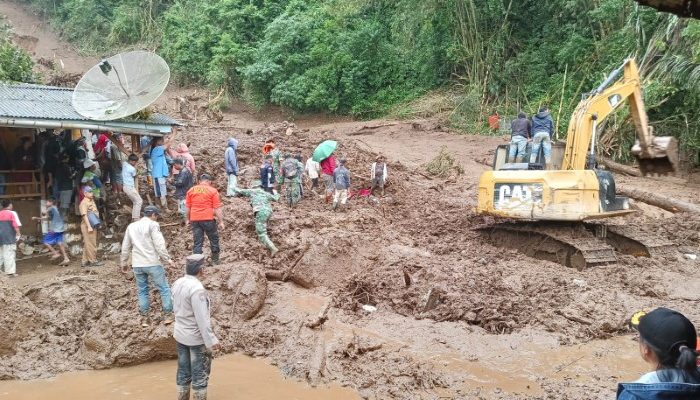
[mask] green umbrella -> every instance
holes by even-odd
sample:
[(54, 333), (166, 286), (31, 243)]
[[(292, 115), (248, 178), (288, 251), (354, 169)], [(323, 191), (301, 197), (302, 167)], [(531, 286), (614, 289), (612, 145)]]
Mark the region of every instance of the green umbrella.
[(313, 153), (313, 160), (317, 162), (321, 162), (323, 160), (327, 158), (336, 150), (337, 146), (337, 142), (332, 140), (326, 140), (317, 146)]

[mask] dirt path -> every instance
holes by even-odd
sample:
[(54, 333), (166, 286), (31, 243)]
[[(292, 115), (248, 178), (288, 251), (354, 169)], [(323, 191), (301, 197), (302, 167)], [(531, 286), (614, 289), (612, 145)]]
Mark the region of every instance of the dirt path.
[(55, 32), (50, 29), (49, 23), (33, 12), (24, 5), (9, 0), (5, 0), (0, 3), (0, 15), (4, 15), (13, 28), (15, 35), (15, 41), (23, 48), (32, 55), (35, 60), (43, 59), (54, 61), (57, 69), (66, 73), (77, 74), (83, 74), (98, 61), (98, 57), (89, 57), (81, 56), (72, 46), (61, 40)]

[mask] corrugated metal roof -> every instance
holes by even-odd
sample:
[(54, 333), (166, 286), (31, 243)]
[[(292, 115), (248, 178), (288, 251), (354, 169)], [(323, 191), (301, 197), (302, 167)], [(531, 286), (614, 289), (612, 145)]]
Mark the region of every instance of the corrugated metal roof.
[[(21, 83), (17, 84), (0, 84), (0, 117), (81, 121), (91, 121), (76, 112), (72, 105), (72, 99), (73, 89), (39, 85)], [(177, 121), (163, 114), (153, 113), (148, 120), (140, 120), (125, 118), (116, 121), (139, 122), (160, 125), (181, 125)]]

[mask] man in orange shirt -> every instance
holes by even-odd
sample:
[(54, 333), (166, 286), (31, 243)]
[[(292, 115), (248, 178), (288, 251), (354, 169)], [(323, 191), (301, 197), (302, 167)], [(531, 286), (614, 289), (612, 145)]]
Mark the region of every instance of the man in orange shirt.
[(185, 205), (188, 210), (187, 219), (187, 223), (191, 225), (194, 239), (193, 254), (203, 254), (204, 234), (208, 237), (211, 248), (211, 259), (213, 264), (218, 264), (220, 251), (219, 240), (219, 235), (217, 227), (218, 220), (218, 228), (223, 229), (225, 225), (223, 220), (220, 197), (217, 189), (212, 186), (211, 182), (212, 178), (207, 174), (203, 174), (200, 178), (199, 184), (194, 186), (188, 190), (185, 200)]

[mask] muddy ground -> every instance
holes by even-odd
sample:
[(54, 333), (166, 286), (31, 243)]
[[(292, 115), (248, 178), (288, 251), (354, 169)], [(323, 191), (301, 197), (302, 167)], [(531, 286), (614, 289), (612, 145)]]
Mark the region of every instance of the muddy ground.
[[(368, 186), (369, 165), (378, 153), (388, 156), (390, 181), (385, 198), (354, 199), (346, 212), (332, 213), (319, 197), (309, 193), (295, 210), (276, 203), (269, 234), (282, 252), (271, 259), (256, 239), (250, 205), (243, 199), (225, 198), (222, 264), (208, 269), (204, 281), (212, 296), (214, 326), (225, 353), (238, 352), (270, 359), (285, 375), (318, 384), (334, 382), (354, 388), (365, 398), (423, 399), (446, 398), (598, 399), (613, 397), (617, 381), (634, 378), (645, 370), (625, 320), (637, 310), (663, 306), (677, 309), (699, 323), (700, 261), (687, 258), (684, 254), (700, 254), (700, 220), (695, 216), (670, 213), (638, 203), (639, 212), (616, 222), (665, 237), (675, 244), (673, 251), (657, 259), (620, 256), (617, 264), (578, 271), (500, 248), (482, 238), (475, 228), (493, 221), (475, 214), (476, 184), (487, 154), (506, 138), (456, 135), (436, 120), (359, 122), (294, 116), (279, 110), (254, 111), (237, 104), (220, 119), (180, 112), (183, 96), (194, 111), (207, 99), (201, 90), (172, 89), (159, 102), (158, 109), (182, 119), (186, 126), (176, 140), (188, 143), (201, 171), (213, 174), (220, 189), (226, 184), (222, 158), (227, 137), (238, 137), (243, 184), (255, 178), (263, 140), (275, 136), (283, 151), (301, 151), (306, 157), (320, 140), (335, 139), (341, 143), (337, 153), (346, 157), (357, 188)], [(171, 328), (155, 323), (147, 329), (138, 325), (135, 284), (116, 271), (116, 259), (106, 255), (107, 267), (86, 272), (77, 265), (60, 269), (41, 259), (19, 264), (19, 279), (0, 278), (0, 301), (3, 312), (0, 327), (0, 379), (35, 379), (79, 369), (101, 369), (175, 357)], [(700, 185), (695, 178), (646, 179), (625, 177), (620, 180), (700, 204)], [(40, 44), (48, 37), (66, 47), (13, 2), (0, 4), (0, 13), (11, 14), (16, 27), (36, 26), (35, 57), (46, 57)], [(425, 165), (445, 146), (464, 172), (435, 178), (426, 173)], [(175, 225), (164, 227), (170, 251), (180, 259), (190, 252), (192, 240), (188, 229)], [(285, 272), (295, 264), (291, 281), (279, 282), (265, 277)], [(87, 61), (63, 46), (67, 60)], [(183, 273), (180, 268), (167, 271), (171, 282)], [(289, 136), (282, 121), (295, 121)], [(167, 215), (164, 225), (177, 220)], [(153, 293), (156, 311), (160, 302)]]

